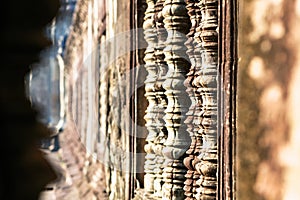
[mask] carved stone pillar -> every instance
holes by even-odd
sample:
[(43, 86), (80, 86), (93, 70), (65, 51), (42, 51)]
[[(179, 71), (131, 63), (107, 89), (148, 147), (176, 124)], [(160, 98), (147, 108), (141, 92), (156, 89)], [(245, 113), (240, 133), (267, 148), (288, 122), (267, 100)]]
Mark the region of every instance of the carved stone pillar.
[(190, 200), (195, 199), (196, 193), (196, 189), (200, 187), (196, 183), (200, 176), (199, 172), (195, 170), (194, 164), (199, 154), (202, 143), (202, 135), (198, 133), (199, 127), (199, 118), (201, 110), (201, 101), (199, 92), (197, 91), (197, 87), (192, 83), (195, 79), (195, 74), (199, 69), (201, 55), (199, 50), (194, 39), (196, 30), (200, 23), (200, 17), (199, 8), (197, 4), (200, 0), (186, 0), (188, 12), (192, 25), (190, 31), (187, 35), (188, 39), (185, 44), (188, 48), (187, 53), (191, 62), (191, 67), (184, 84), (187, 88), (186, 92), (188, 93), (192, 103), (187, 114), (187, 118), (185, 122), (187, 126), (187, 130), (189, 133), (192, 140), (189, 150), (186, 152), (187, 156), (184, 160), (184, 163), (188, 170), (186, 176), (185, 174), (186, 179), (184, 189), (186, 197), (186, 200)]
[(166, 114), (164, 118), (166, 127), (168, 132), (168, 136), (166, 141), (164, 144), (163, 155), (165, 156), (167, 165), (164, 169), (164, 173), (163, 174), (165, 182), (162, 189), (162, 199), (170, 199), (175, 200), (180, 199), (184, 199), (184, 192), (183, 188), (185, 179), (186, 169), (183, 163), (183, 158), (187, 149), (190, 145), (190, 138), (186, 129), (186, 125), (183, 123), (185, 119), (185, 115), (188, 110), (190, 102), (189, 98), (185, 90), (184, 81), (190, 65), (186, 52), (187, 48), (184, 44), (187, 40), (186, 35), (190, 27), (190, 23), (184, 0), (165, 0), (164, 7), (162, 13), (164, 18), (164, 22), (168, 35), (166, 42), (166, 46), (164, 50), (165, 60), (168, 66), (168, 71), (163, 86), (168, 100), (168, 104), (165, 112)]
[(156, 125), (158, 132), (157, 137), (156, 135), (155, 142), (154, 151), (156, 155), (156, 164), (155, 173), (154, 188), (155, 192), (154, 195), (157, 199), (162, 197), (163, 173), (164, 164), (165, 160), (162, 154), (162, 150), (164, 146), (164, 143), (167, 137), (167, 130), (165, 126), (165, 123), (163, 119), (165, 115), (165, 110), (167, 107), (167, 99), (165, 93), (165, 89), (161, 86), (165, 80), (165, 76), (168, 69), (166, 62), (164, 60), (165, 56), (163, 50), (165, 47), (165, 41), (167, 37), (167, 33), (164, 27), (162, 12), (163, 6), (165, 0), (158, 0), (155, 5), (155, 13), (154, 17), (155, 25), (157, 36), (157, 44), (155, 48), (155, 55), (157, 71), (157, 79), (155, 85), (155, 90), (157, 102), (157, 116), (156, 121), (157, 119)]
[(145, 81), (145, 95), (147, 99), (149, 104), (147, 108), (145, 117), (147, 130), (148, 130), (148, 135), (146, 139), (147, 144), (145, 145), (145, 149), (146, 155), (144, 168), (146, 173), (144, 178), (145, 188), (145, 192), (150, 194), (154, 194), (154, 185), (156, 162), (156, 156), (153, 149), (155, 140), (157, 136), (158, 130), (156, 125), (157, 111), (158, 102), (155, 91), (155, 84), (157, 77), (157, 71), (155, 55), (155, 48), (157, 40), (156, 30), (154, 26), (154, 18), (155, 10), (154, 8), (155, 4), (155, 0), (146, 0), (148, 6), (145, 15), (143, 27), (144, 31), (145, 39), (148, 44), (148, 46), (145, 52), (145, 57), (144, 59), (145, 63), (145, 67), (148, 73), (147, 77)]
[(201, 10), (201, 21), (200, 26), (195, 30), (197, 31), (196, 38), (201, 47), (201, 67), (199, 72), (196, 72), (197, 76), (193, 83), (199, 88), (198, 91), (200, 94), (202, 101), (202, 109), (201, 124), (199, 132), (202, 136), (203, 144), (200, 153), (198, 157), (199, 161), (195, 166), (196, 170), (201, 174), (200, 178), (197, 182), (200, 187), (197, 191), (196, 199), (204, 199), (209, 200), (216, 199), (217, 177), (217, 116), (218, 112), (217, 97), (218, 55), (218, 35), (217, 31), (218, 25), (218, 0), (204, 0), (198, 3)]

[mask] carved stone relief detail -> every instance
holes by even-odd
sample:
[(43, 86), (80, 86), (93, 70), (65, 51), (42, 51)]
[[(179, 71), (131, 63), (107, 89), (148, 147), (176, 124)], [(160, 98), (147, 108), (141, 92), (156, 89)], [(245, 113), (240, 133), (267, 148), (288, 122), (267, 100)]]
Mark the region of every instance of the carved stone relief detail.
[[(100, 63), (103, 65), (100, 65), (101, 70), (101, 76), (99, 77), (100, 81), (99, 86), (99, 115), (99, 125), (100, 125), (98, 138), (99, 146), (98, 150), (98, 155), (100, 158), (104, 158), (105, 154), (105, 148), (102, 146), (106, 146), (107, 140), (107, 136), (106, 138), (108, 123), (107, 125), (108, 119), (108, 118), (107, 114), (109, 109), (108, 102), (108, 93), (109, 89), (108, 76), (109, 75), (108, 71), (102, 69), (105, 67), (106, 59), (106, 54), (107, 50), (104, 45), (100, 45)], [(101, 37), (101, 42), (105, 43), (104, 42), (106, 38), (104, 34)]]
[(218, 27), (218, 0), (203, 0), (197, 4), (201, 12), (201, 19), (200, 26), (196, 28), (196, 42), (200, 45), (201, 57), (201, 61), (200, 70), (196, 72), (196, 77), (193, 83), (198, 88), (197, 90), (200, 94), (202, 102), (200, 120), (200, 127), (199, 132), (202, 136), (202, 146), (201, 151), (198, 157), (198, 160), (195, 165), (196, 170), (201, 174), (200, 178), (196, 183), (201, 187), (197, 189), (196, 199), (216, 199), (217, 177), (217, 116), (218, 112), (217, 97), (218, 55), (218, 35), (217, 31)]
[(186, 125), (183, 123), (185, 119), (185, 115), (188, 110), (190, 102), (189, 98), (185, 90), (184, 81), (189, 70), (190, 64), (186, 53), (187, 47), (183, 44), (187, 41), (186, 35), (190, 27), (190, 21), (187, 12), (184, 0), (165, 0), (164, 7), (162, 13), (164, 19), (163, 21), (168, 34), (166, 42), (166, 46), (164, 50), (165, 60), (168, 66), (168, 70), (163, 85), (168, 102), (167, 108), (165, 110), (165, 123), (168, 133), (168, 137), (164, 144), (163, 154), (165, 157), (167, 166), (164, 169), (163, 175), (165, 182), (162, 189), (162, 199), (184, 199), (184, 193), (183, 189), (184, 185), (186, 170), (185, 166), (183, 164), (183, 160), (186, 151), (190, 145), (190, 138), (186, 129)]
[(194, 37), (195, 37), (196, 28), (199, 26), (201, 17), (200, 13), (200, 9), (198, 6), (199, 0), (187, 0), (187, 7), (191, 22), (192, 25), (190, 31), (187, 35), (188, 39), (185, 44), (188, 48), (187, 53), (190, 59), (191, 65), (190, 72), (186, 75), (188, 76), (184, 83), (187, 88), (187, 92), (191, 100), (191, 105), (187, 114), (187, 118), (185, 122), (187, 126), (187, 130), (190, 134), (192, 140), (190, 148), (187, 152), (187, 156), (184, 160), (184, 163), (188, 170), (186, 176), (185, 187), (184, 187), (186, 198), (188, 200), (196, 199), (197, 188), (199, 188), (196, 182), (200, 177), (200, 173), (195, 169), (195, 164), (197, 161), (197, 157), (200, 152), (202, 144), (202, 134), (198, 133), (200, 124), (201, 108), (202, 104), (199, 92), (197, 87), (193, 83), (197, 74), (195, 73), (199, 71), (201, 63), (201, 56), (199, 47), (196, 42)]
[(218, 107), (217, 103), (218, 51), (218, 0), (147, 0), (148, 7), (145, 14), (144, 31), (148, 46), (145, 52), (145, 67), (148, 73), (145, 83), (146, 97), (149, 103), (145, 116), (147, 128), (149, 132), (145, 149), (146, 153), (145, 170), (145, 190), (150, 196), (165, 199), (216, 199), (217, 175), (217, 121)]
[(145, 81), (145, 96), (147, 99), (149, 104), (147, 108), (145, 117), (147, 130), (148, 130), (148, 135), (146, 139), (147, 143), (144, 148), (146, 153), (144, 171), (145, 169), (145, 175), (144, 179), (145, 187), (145, 192), (150, 194), (154, 194), (154, 186), (156, 163), (156, 156), (153, 148), (155, 144), (155, 140), (159, 131), (156, 125), (158, 100), (157, 99), (155, 89), (155, 85), (157, 78), (157, 71), (155, 55), (155, 47), (157, 43), (157, 37), (154, 20), (155, 8), (155, 0), (147, 0), (147, 9), (145, 15), (143, 27), (144, 31), (145, 39), (148, 44), (148, 46), (146, 50), (144, 59), (145, 63), (145, 69), (147, 70), (148, 74)]
[(168, 69), (166, 62), (164, 60), (165, 56), (163, 50), (165, 47), (165, 41), (167, 37), (167, 33), (164, 27), (162, 12), (163, 6), (165, 0), (158, 0), (155, 5), (155, 10), (154, 19), (157, 37), (157, 44), (155, 48), (155, 52), (154, 55), (156, 60), (157, 78), (154, 87), (155, 87), (155, 91), (157, 102), (157, 109), (156, 126), (158, 132), (155, 139), (155, 144), (153, 150), (156, 156), (155, 180), (154, 181), (154, 196), (158, 198), (162, 198), (162, 186), (164, 181), (163, 178), (163, 172), (164, 164), (165, 160), (162, 154), (162, 150), (164, 146), (164, 143), (167, 137), (167, 130), (165, 126), (165, 122), (163, 119), (165, 115), (165, 110), (167, 107), (167, 99), (165, 94), (165, 90), (162, 85), (165, 80), (165, 76)]

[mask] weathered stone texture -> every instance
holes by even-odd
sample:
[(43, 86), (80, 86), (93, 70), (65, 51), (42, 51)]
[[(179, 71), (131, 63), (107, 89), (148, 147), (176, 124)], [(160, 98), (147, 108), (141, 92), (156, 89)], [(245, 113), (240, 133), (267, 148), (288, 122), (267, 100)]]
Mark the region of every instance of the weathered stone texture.
[[(75, 123), (81, 141), (91, 154), (105, 166), (102, 170), (106, 176), (104, 175), (107, 194), (109, 199), (128, 199), (130, 195), (131, 181), (129, 174), (132, 166), (130, 147), (130, 132), (132, 127), (131, 110), (131, 70), (132, 66), (130, 60), (131, 54), (130, 49), (131, 36), (125, 32), (130, 30), (130, 2), (118, 0), (119, 1), (78, 1), (77, 7), (74, 17), (74, 25), (67, 43), (66, 58), (65, 56), (68, 76), (68, 86), (70, 93), (70, 113)], [(94, 165), (92, 163), (89, 169), (83, 167), (89, 174)], [(89, 194), (89, 189), (82, 192)], [(86, 188), (83, 184), (81, 187)]]

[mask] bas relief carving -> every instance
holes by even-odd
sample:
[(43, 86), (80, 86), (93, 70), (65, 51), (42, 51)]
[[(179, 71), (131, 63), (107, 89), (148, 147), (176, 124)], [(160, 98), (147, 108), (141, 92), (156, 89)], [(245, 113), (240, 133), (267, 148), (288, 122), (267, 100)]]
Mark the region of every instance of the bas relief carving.
[(218, 0), (212, 0), (147, 0), (148, 7), (145, 13), (144, 24), (144, 33), (148, 46), (145, 52), (145, 67), (148, 73), (145, 83), (145, 95), (149, 103), (145, 117), (148, 134), (145, 147), (146, 154), (145, 169), (145, 192), (149, 197), (161, 199), (216, 199), (217, 179), (217, 121), (218, 107), (217, 103), (218, 51)]

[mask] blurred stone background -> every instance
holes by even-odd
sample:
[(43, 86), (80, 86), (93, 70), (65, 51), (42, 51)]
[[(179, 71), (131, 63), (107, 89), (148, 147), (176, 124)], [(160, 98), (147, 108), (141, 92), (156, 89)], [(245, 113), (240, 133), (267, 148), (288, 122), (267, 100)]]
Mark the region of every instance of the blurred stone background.
[(300, 81), (300, 39), (299, 34), (300, 0), (250, 0), (248, 1), (239, 1), (238, 46), (239, 61), (238, 88), (238, 113), (237, 120), (238, 124), (237, 139), (237, 199), (266, 199), (270, 200), (287, 199), (299, 199), (300, 195), (299, 185), (300, 175), (300, 144), (299, 135), (300, 125), (299, 121), (300, 105), (299, 87)]

